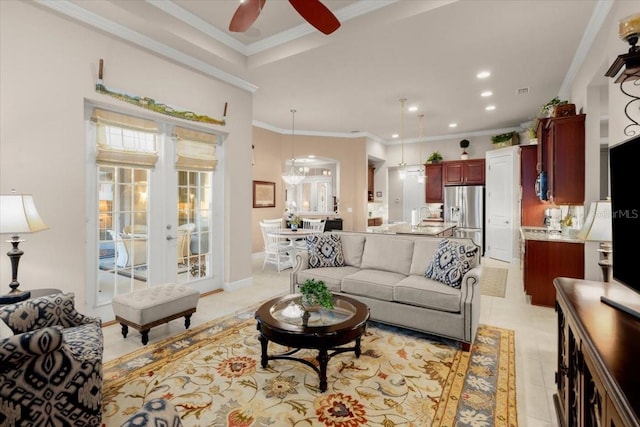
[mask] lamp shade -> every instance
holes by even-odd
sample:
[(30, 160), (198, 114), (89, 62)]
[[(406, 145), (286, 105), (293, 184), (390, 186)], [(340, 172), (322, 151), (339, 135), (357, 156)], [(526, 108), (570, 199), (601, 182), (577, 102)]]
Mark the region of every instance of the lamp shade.
[(49, 228), (41, 218), (37, 211), (32, 195), (25, 195), (9, 194), (7, 195), (0, 195), (0, 234), (21, 234), (37, 232)]
[(580, 238), (589, 241), (610, 242), (612, 239), (612, 225), (611, 204), (609, 200), (603, 201), (592, 202), (586, 219), (584, 225), (577, 235)]

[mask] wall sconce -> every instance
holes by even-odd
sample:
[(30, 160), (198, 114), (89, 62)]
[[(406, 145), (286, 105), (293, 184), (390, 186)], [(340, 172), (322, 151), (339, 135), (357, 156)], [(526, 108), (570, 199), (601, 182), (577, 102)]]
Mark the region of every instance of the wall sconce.
[(635, 118), (630, 115), (630, 111), (634, 111), (629, 107), (635, 102), (640, 102), (640, 95), (631, 93), (629, 90), (634, 87), (637, 89), (638, 85), (634, 84), (625, 86), (625, 83), (631, 82), (640, 79), (640, 46), (637, 45), (640, 32), (640, 13), (636, 13), (620, 20), (619, 31), (619, 35), (621, 39), (627, 42), (630, 46), (628, 53), (619, 55), (610, 67), (605, 76), (613, 78), (617, 77), (614, 83), (619, 83), (621, 92), (633, 99), (626, 104), (624, 110), (625, 114), (632, 123), (625, 127), (624, 132), (626, 136), (632, 136), (636, 134), (634, 127), (640, 127), (639, 121), (640, 117)]

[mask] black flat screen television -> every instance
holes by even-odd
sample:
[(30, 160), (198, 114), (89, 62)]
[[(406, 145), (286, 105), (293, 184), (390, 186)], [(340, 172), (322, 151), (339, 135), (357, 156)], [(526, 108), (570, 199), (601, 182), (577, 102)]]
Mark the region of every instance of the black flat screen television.
[[(613, 278), (640, 295), (640, 272), (638, 258), (635, 249), (640, 238), (640, 191), (637, 187), (637, 167), (640, 156), (640, 134), (625, 141), (610, 147), (609, 152), (611, 187), (612, 237), (612, 248)], [(602, 301), (635, 316), (640, 318), (640, 305), (627, 301), (620, 301), (612, 298), (602, 297)]]

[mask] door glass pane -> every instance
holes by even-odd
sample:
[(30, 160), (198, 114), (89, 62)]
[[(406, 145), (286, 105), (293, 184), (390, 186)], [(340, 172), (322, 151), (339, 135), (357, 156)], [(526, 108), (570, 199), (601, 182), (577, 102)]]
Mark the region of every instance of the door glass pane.
[(212, 257), (210, 248), (211, 202), (211, 196), (212, 172), (178, 171), (178, 224), (177, 243), (178, 283), (187, 283), (202, 278), (211, 276)]
[(98, 216), (99, 220), (98, 283), (98, 302), (109, 302), (114, 296), (145, 287), (148, 273), (148, 238), (147, 229), (149, 213), (147, 199), (148, 194), (149, 171), (145, 169), (137, 169), (125, 167), (98, 166)]

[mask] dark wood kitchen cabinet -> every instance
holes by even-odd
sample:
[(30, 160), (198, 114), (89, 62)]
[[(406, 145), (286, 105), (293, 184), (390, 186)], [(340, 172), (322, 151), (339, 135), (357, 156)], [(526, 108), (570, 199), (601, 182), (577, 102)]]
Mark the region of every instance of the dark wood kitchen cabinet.
[(537, 159), (538, 145), (520, 146), (521, 174), (521, 226), (543, 226), (544, 215), (544, 211), (548, 204), (543, 203), (537, 195), (535, 191), (535, 183), (537, 175), (536, 167), (537, 163)]
[(485, 185), (485, 159), (474, 159), (470, 160), (449, 161), (443, 162), (443, 167), (444, 185)]
[(530, 296), (532, 305), (554, 307), (556, 298), (553, 280), (557, 277), (571, 277), (580, 279), (584, 278), (584, 243), (565, 242), (557, 240), (539, 240), (527, 239), (525, 243), (524, 275), (523, 279), (525, 292)]
[(584, 203), (585, 197), (585, 114), (544, 119), (539, 124), (539, 151), (538, 156), (539, 168), (546, 172), (547, 178), (548, 200), (556, 204), (569, 204), (580, 205)]
[(425, 171), (426, 180), (425, 189), (425, 203), (443, 203), (443, 187), (442, 166), (441, 162), (436, 164), (425, 164)]
[(368, 189), (368, 196), (367, 200), (370, 202), (374, 202), (374, 175), (375, 167), (369, 164), (368, 169), (368, 175), (367, 179)]
[(627, 314), (600, 301), (601, 295), (616, 295), (628, 304), (640, 306), (640, 295), (614, 282), (608, 283), (573, 279), (561, 277), (554, 280), (557, 297), (556, 304), (558, 335), (557, 368), (555, 377), (557, 392), (554, 396), (554, 403), (560, 426), (573, 427), (616, 427), (640, 425), (640, 372), (637, 368), (637, 361), (640, 356), (640, 321)]

